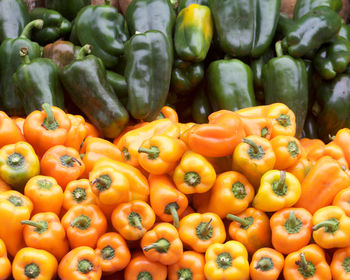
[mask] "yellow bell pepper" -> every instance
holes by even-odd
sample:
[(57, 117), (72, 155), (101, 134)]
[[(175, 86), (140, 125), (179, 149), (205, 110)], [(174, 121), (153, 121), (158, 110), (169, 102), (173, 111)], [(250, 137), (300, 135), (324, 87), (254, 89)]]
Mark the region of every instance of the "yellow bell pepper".
[(260, 187), (253, 201), (253, 206), (256, 208), (265, 212), (272, 212), (280, 210), (280, 209), (293, 206), (298, 200), (301, 194), (301, 186), (298, 179), (292, 174), (288, 172), (276, 170), (272, 170), (265, 173), (261, 179)]

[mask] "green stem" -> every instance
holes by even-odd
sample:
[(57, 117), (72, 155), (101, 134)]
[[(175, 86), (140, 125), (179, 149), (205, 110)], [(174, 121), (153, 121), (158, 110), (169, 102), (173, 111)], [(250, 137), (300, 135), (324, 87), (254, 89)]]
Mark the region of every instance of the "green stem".
[(285, 187), (286, 172), (282, 170), (280, 172), (280, 178), (278, 182), (274, 187), (273, 185), (273, 190), (277, 195), (281, 196), (285, 195), (286, 192)]
[(283, 49), (281, 43), (281, 41), (277, 41), (275, 45), (275, 49), (277, 57), (283, 56)]
[(40, 274), (40, 269), (38, 265), (34, 263), (29, 263), (31, 264), (26, 265), (24, 269), (24, 272), (25, 276), (29, 278), (29, 279), (33, 279), (37, 278)]
[(93, 270), (94, 269), (94, 265), (93, 264), (90, 260), (86, 259), (83, 259), (78, 262), (78, 271), (84, 274), (86, 274)]
[(212, 228), (211, 224), (213, 219), (212, 218), (207, 222), (206, 222), (205, 226), (201, 228), (200, 234), (203, 236), (207, 236), (212, 229)]
[(24, 204), (22, 198), (18, 196), (12, 195), (8, 198), (8, 201), (14, 205), (14, 206), (19, 207), (23, 206)]
[(41, 231), (45, 229), (45, 226), (42, 224), (38, 222), (34, 222), (29, 220), (23, 220), (19, 223), (32, 226)]
[(37, 19), (30, 22), (26, 25), (22, 31), (21, 35), (18, 37), (23, 38), (29, 38), (30, 36), (31, 30), (34, 28), (38, 29), (42, 29), (44, 24), (44, 21), (41, 19)]
[(108, 245), (101, 250), (101, 255), (104, 260), (109, 260), (114, 258), (115, 256), (115, 249), (109, 245)]
[(24, 64), (28, 64), (30, 63), (30, 59), (28, 53), (29, 55), (29, 51), (27, 47), (22, 47), (19, 52), (19, 54), (21, 58), (22, 63)]
[(134, 216), (130, 217), (131, 221), (131, 225), (136, 228), (140, 230), (144, 229), (143, 228), (140, 218), (140, 216), (138, 215), (132, 215)]
[(271, 258), (267, 257), (262, 257), (258, 262), (255, 268), (256, 269), (260, 269), (262, 271), (269, 271), (269, 270), (273, 269), (273, 262)]
[(159, 253), (164, 253), (168, 252), (168, 251), (170, 247), (170, 242), (167, 240), (163, 238), (162, 238), (157, 241), (156, 242), (144, 247), (143, 249), (146, 253), (147, 252), (150, 250), (154, 249)]
[(85, 56), (91, 53), (91, 46), (87, 44), (83, 46), (79, 51), (76, 57), (76, 60), (80, 60), (84, 58), (85, 58)]
[(226, 219), (240, 223), (242, 226), (243, 227), (247, 227), (249, 225), (249, 221), (241, 218), (235, 215), (231, 214), (227, 214)]
[(78, 229), (84, 230), (88, 229), (90, 226), (91, 220), (88, 216), (84, 215), (80, 215), (73, 220), (70, 225), (73, 227), (80, 228)]
[(148, 150), (148, 148), (141, 147), (138, 149), (138, 153), (145, 153), (147, 154), (149, 159), (153, 160), (158, 158), (159, 156), (159, 152), (160, 154), (159, 148), (155, 146), (151, 146)]
[(300, 255), (300, 265), (304, 271), (307, 271), (308, 267), (307, 262), (305, 256), (304, 252), (303, 254), (302, 252)]
[(195, 172), (189, 171), (191, 172), (187, 172), (184, 177), (184, 182), (188, 185), (194, 187), (199, 184), (200, 184), (201, 180), (201, 178), (199, 174)]
[(87, 197), (86, 190), (84, 188), (78, 187), (72, 192), (72, 196), (75, 202), (80, 203), (85, 200), (86, 200), (86, 195)]
[(324, 227), (325, 232), (329, 233), (333, 233), (337, 231), (339, 226), (339, 221), (337, 219), (333, 218), (332, 218), (319, 223), (314, 226), (313, 227), (313, 231), (315, 231), (323, 227)]
[(112, 179), (109, 175), (105, 174), (100, 176), (91, 182), (91, 186), (95, 184), (96, 184), (96, 188), (101, 192), (106, 190), (109, 189), (112, 183)]
[(176, 228), (180, 227), (179, 226), (179, 218), (177, 210), (175, 206), (171, 206), (170, 205), (169, 210), (172, 216), (173, 220), (173, 224), (175, 227)]
[(80, 161), (74, 157), (68, 155), (64, 155), (60, 157), (60, 160), (62, 164), (63, 165), (67, 167), (73, 167), (74, 163), (77, 163), (81, 166), (82, 165)]
[(259, 152), (259, 146), (253, 141), (249, 139), (245, 138), (241, 141), (249, 145), (254, 151), (254, 153), (258, 154)]
[(55, 118), (52, 110), (50, 105), (48, 103), (44, 103), (42, 106), (43, 110), (45, 111), (47, 116), (44, 120), (42, 124), (47, 130), (56, 130), (59, 126)]

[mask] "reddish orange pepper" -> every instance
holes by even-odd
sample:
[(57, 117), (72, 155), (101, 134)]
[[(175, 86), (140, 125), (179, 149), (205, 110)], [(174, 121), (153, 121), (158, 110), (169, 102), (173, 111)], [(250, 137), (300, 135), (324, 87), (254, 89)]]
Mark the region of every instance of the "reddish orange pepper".
[(332, 204), (335, 206), (337, 206), (343, 209), (347, 216), (350, 216), (350, 187), (346, 188), (337, 193), (337, 194), (334, 199)]
[(186, 251), (178, 262), (172, 265), (168, 266), (168, 279), (171, 280), (186, 279), (201, 280), (205, 280), (204, 270), (205, 260), (204, 255), (194, 251)]
[(22, 134), (24, 140), (23, 131), (23, 127), (25, 119), (26, 118), (18, 117), (11, 117), (11, 118), (15, 123), (20, 130)]
[(82, 174), (84, 172), (85, 166), (80, 158), (79, 154), (75, 149), (67, 147), (60, 145), (53, 147), (46, 151), (42, 158), (40, 162), (41, 172), (43, 175), (50, 176), (56, 179), (59, 185), (64, 189), (69, 182), (78, 179)]
[(87, 129), (85, 125), (85, 120), (82, 116), (78, 115), (74, 115), (68, 114), (67, 115), (71, 122), (71, 126), (67, 134), (67, 136), (66, 140), (64, 144), (65, 146), (73, 148), (78, 151), (79, 151), (82, 144), (87, 135)]
[(342, 248), (335, 251), (333, 255), (332, 261), (330, 266), (333, 280), (349, 280), (350, 278), (350, 247), (345, 247), (347, 248)]
[(102, 135), (95, 126), (90, 123), (85, 121), (85, 124), (84, 125), (86, 129), (86, 137), (102, 137)]
[(4, 280), (8, 279), (11, 275), (11, 263), (8, 258), (7, 256), (7, 252), (5, 244), (3, 240), (1, 238), (0, 240), (0, 280)]
[(169, 106), (163, 106), (160, 112), (160, 115), (165, 118), (169, 119), (174, 122), (177, 123), (178, 121), (178, 115), (176, 111), (174, 109)]
[(241, 121), (242, 121), (246, 136), (255, 135), (255, 136), (259, 136), (265, 138), (269, 140), (271, 138), (272, 130), (272, 120), (266, 117), (247, 117), (241, 116)]
[(284, 264), (284, 259), (283, 255), (279, 252), (271, 248), (261, 248), (255, 252), (252, 258), (250, 265), (250, 276), (252, 280), (277, 280), (283, 268)]
[(296, 164), (302, 155), (301, 150), (301, 145), (296, 137), (280, 135), (275, 137), (270, 141), (271, 145), (276, 157), (275, 169), (284, 170)]
[(64, 192), (63, 196), (63, 205), (62, 205), (65, 210), (68, 210), (74, 206), (79, 204), (84, 205), (92, 204), (96, 204), (96, 197), (94, 193), (92, 192), (91, 187), (89, 180), (85, 179), (82, 179), (78, 180), (74, 180), (68, 183)]
[(9, 144), (13, 144), (19, 141), (24, 141), (24, 138), (22, 133), (20, 129), (16, 124), (15, 121), (10, 118), (5, 112), (1, 111), (0, 112), (0, 148), (4, 146)]

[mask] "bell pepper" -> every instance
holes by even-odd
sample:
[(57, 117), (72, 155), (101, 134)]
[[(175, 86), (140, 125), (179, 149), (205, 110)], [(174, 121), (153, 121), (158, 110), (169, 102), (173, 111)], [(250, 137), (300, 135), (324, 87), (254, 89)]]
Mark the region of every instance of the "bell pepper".
[(269, 219), (267, 215), (263, 212), (257, 209), (249, 208), (237, 215), (229, 214), (225, 217), (231, 221), (229, 228), (229, 235), (233, 241), (234, 240), (241, 242), (246, 248), (249, 254), (253, 254), (259, 249), (265, 247), (271, 247), (271, 230), (269, 224)]
[(170, 89), (173, 93), (178, 94), (184, 94), (182, 95), (188, 94), (196, 88), (204, 78), (204, 63), (199, 62), (195, 63), (187, 61), (182, 60), (178, 58), (174, 60), (174, 65), (172, 70), (171, 79)]
[(126, 242), (120, 234), (114, 232), (110, 232), (104, 234), (98, 239), (95, 251), (97, 255), (100, 259), (100, 263), (103, 274), (111, 274), (115, 272), (123, 269), (127, 266), (130, 261), (131, 255), (128, 247)]
[(59, 81), (58, 67), (53, 61), (47, 58), (41, 58), (41, 57), (30, 60), (28, 47), (25, 47), (20, 50), (19, 54), (22, 60), (22, 64), (17, 69), (13, 77), (16, 92), (22, 101), (25, 113), (28, 115), (35, 110), (40, 110), (43, 103), (47, 103), (51, 106), (55, 106), (64, 109), (64, 97), (62, 88)]
[(337, 34), (341, 26), (341, 17), (333, 10), (326, 6), (318, 6), (301, 17), (296, 21), (294, 26), (289, 31), (285, 38), (282, 41), (283, 49), (287, 50), (290, 55), (294, 57), (301, 57), (307, 55), (316, 50), (324, 43), (328, 41)]
[(173, 221), (174, 226), (177, 228), (179, 227), (179, 217), (188, 206), (188, 200), (185, 194), (177, 190), (171, 179), (165, 175), (150, 175), (148, 180), (150, 185), (150, 204), (153, 209), (155, 213), (161, 220), (165, 222), (169, 222)]
[(163, 106), (160, 112), (160, 115), (165, 118), (170, 119), (172, 122), (177, 123), (179, 122), (178, 115), (175, 109), (169, 106)]
[(206, 262), (204, 269), (206, 279), (211, 280), (229, 279), (232, 280), (245, 280), (249, 279), (249, 271), (248, 254), (246, 249), (240, 242), (236, 241), (229, 241), (223, 244), (216, 243), (211, 245), (207, 250), (205, 254), (205, 258)]
[(6, 145), (13, 144), (19, 141), (23, 141), (24, 139), (23, 135), (21, 131), (16, 124), (15, 121), (10, 118), (5, 112), (1, 111), (0, 112), (0, 148), (1, 148)]
[(319, 246), (315, 244), (310, 245), (306, 246), (301, 249), (290, 254), (285, 258), (285, 263), (284, 267), (283, 272), (284, 279), (288, 280), (311, 279), (328, 280), (332, 280), (330, 268), (326, 260), (324, 251)]
[(45, 5), (47, 8), (55, 10), (62, 14), (65, 17), (70, 20), (73, 20), (78, 12), (85, 6), (91, 4), (91, 0), (69, 0), (71, 1), (63, 0), (45, 0)]
[(63, 17), (58, 11), (50, 9), (42, 8), (35, 8), (30, 11), (30, 20), (40, 19), (44, 20), (44, 25), (42, 29), (38, 31), (33, 31), (33, 40), (37, 42), (41, 45), (45, 45), (53, 42), (59, 38), (65, 37), (70, 33), (71, 29), (71, 25), (70, 21)]
[(63, 202), (63, 192), (62, 187), (58, 185), (56, 180), (51, 177), (38, 175), (31, 178), (26, 184), (24, 190), (24, 194), (32, 201), (33, 205), (33, 209), (32, 214), (36, 214), (42, 212), (52, 212), (56, 214), (56, 215), (60, 215), (61, 209)]
[(85, 121), (83, 117), (79, 115), (77, 115), (67, 114), (67, 115), (71, 122), (71, 127), (69, 131), (68, 132), (67, 137), (65, 142), (65, 146), (73, 148), (78, 151), (79, 151), (87, 135), (87, 129), (85, 125)]
[(0, 193), (0, 216), (2, 223), (7, 226), (0, 227), (0, 237), (5, 243), (8, 252), (13, 258), (21, 248), (25, 247), (25, 243), (23, 237), (23, 226), (19, 223), (25, 219), (29, 219), (33, 208), (33, 205), (29, 198), (16, 191), (12, 190)]
[(24, 125), (25, 118), (13, 116), (13, 117), (10, 118), (15, 122), (15, 123), (18, 128), (19, 128), (22, 135), (23, 137), (23, 123)]
[[(153, 30), (143, 33), (137, 33), (125, 44), (125, 55), (127, 59), (127, 63), (125, 71), (125, 78), (127, 82), (129, 95), (128, 100), (128, 109), (133, 118), (148, 121), (154, 120), (158, 115), (161, 109), (165, 104), (169, 89), (171, 76), (172, 65), (173, 61), (170, 48), (166, 36), (160, 31)], [(156, 6), (151, 6), (149, 2), (169, 4), (167, 0), (153, 0), (147, 2), (147, 6), (156, 9)], [(141, 3), (140, 7), (145, 7), (145, 0), (137, 0), (133, 3)], [(140, 18), (143, 23), (148, 16), (143, 13)], [(133, 9), (133, 4), (128, 6), (128, 11)], [(156, 12), (162, 14), (164, 7)], [(142, 32), (141, 29), (136, 31)]]
[(251, 135), (244, 138), (240, 144), (236, 148), (233, 155), (233, 170), (240, 172), (247, 177), (257, 190), (259, 186), (261, 178), (265, 172), (273, 169), (275, 165), (276, 159), (276, 152), (273, 151), (272, 141), (270, 142), (266, 139), (259, 136)]
[[(0, 90), (1, 92), (0, 101), (2, 109), (11, 116), (15, 115), (16, 116), (24, 115), (24, 112), (22, 102), (15, 92), (14, 88), (15, 84), (12, 77), (21, 63), (21, 59), (19, 55), (20, 48), (28, 47), (30, 60), (41, 56), (41, 47), (35, 42), (30, 41), (29, 37), (32, 29), (41, 29), (43, 25), (43, 20), (34, 20), (26, 25), (22, 32), (17, 38), (17, 34), (14, 39), (8, 39), (3, 42), (0, 47)], [(2, 0), (0, 4), (11, 1), (11, 3), (17, 3), (21, 0), (12, 1), (14, 0)], [(8, 4), (0, 10), (9, 13)], [(11, 14), (11, 18), (15, 15)], [(13, 26), (8, 29), (11, 30)]]
[(14, 279), (22, 280), (29, 279), (52, 279), (56, 277), (57, 271), (58, 263), (54, 255), (44, 250), (37, 249), (33, 248), (22, 248), (16, 255), (13, 261), (12, 266), (12, 272)]
[[(322, 156), (329, 156), (338, 161), (338, 162), (344, 170), (348, 168), (348, 164), (345, 157), (343, 150), (337, 144), (333, 142), (331, 142), (326, 145), (325, 146), (323, 151)], [(319, 159), (318, 157), (317, 160)]]
[(0, 278), (1, 280), (5, 280), (9, 278), (11, 275), (11, 263), (8, 258), (7, 255), (6, 245), (5, 245), (4, 241), (0, 239)]
[[(350, 185), (350, 176), (342, 169), (340, 164), (335, 160), (328, 156), (324, 156), (316, 162), (316, 163), (305, 178), (302, 183), (301, 193), (300, 198), (294, 207), (300, 207), (306, 209), (313, 214), (317, 210), (331, 204), (334, 198), (338, 192), (346, 188)], [(332, 177), (328, 175), (332, 173)]]
[(338, 37), (342, 37), (348, 40), (349, 42), (350, 38), (350, 29), (349, 25), (345, 24), (344, 20), (342, 18), (342, 23), (339, 31), (337, 35)]
[(0, 193), (3, 192), (10, 190), (11, 190), (11, 187), (4, 181), (0, 178)]
[[(303, 138), (316, 139), (318, 138), (318, 136), (317, 129), (318, 131), (317, 125), (317, 121), (314, 115), (310, 113), (308, 113), (305, 121), (304, 126), (301, 137)], [(310, 97), (309, 100), (311, 100)], [(311, 103), (310, 101), (309, 103)]]
[(81, 246), (87, 246), (95, 248), (98, 239), (106, 232), (107, 228), (107, 222), (106, 218), (98, 206), (94, 205), (76, 205), (69, 209), (67, 212), (62, 218), (61, 222), (66, 231), (68, 240), (71, 248), (75, 248)]
[(192, 4), (196, 4), (200, 5), (209, 6), (209, 1), (207, 0), (179, 0), (177, 3), (177, 11), (178, 13), (183, 9), (191, 5)]
[[(308, 106), (308, 78), (304, 62), (301, 60), (295, 59), (288, 55), (284, 55), (279, 41), (276, 44), (276, 49), (277, 57), (270, 60), (263, 68), (262, 77), (263, 75), (263, 83), (266, 103), (269, 104), (276, 102), (280, 102), (285, 104), (294, 112), (296, 119), (296, 137), (300, 137), (306, 117)], [(288, 121), (281, 120), (288, 126)], [(277, 84), (276, 81), (280, 81)]]
[(298, 180), (295, 176), (290, 173), (284, 171), (274, 170), (270, 170), (263, 175), (261, 179), (261, 183), (258, 191), (253, 201), (253, 207), (266, 212), (272, 212), (280, 210), (284, 208), (293, 206), (298, 200), (302, 191), (301, 186)]
[(312, 219), (313, 225), (313, 238), (316, 243), (321, 247), (326, 249), (347, 247), (350, 246), (350, 241), (348, 237), (350, 234), (350, 218), (346, 216), (345, 212), (339, 207), (335, 206), (327, 206), (317, 210), (314, 214)]
[(347, 248), (342, 248), (337, 250), (334, 252), (330, 266), (332, 275), (332, 279), (337, 280), (348, 280), (350, 271), (349, 269), (350, 255), (350, 247), (345, 247)]
[(252, 135), (259, 136), (266, 139), (270, 140), (272, 132), (272, 119), (265, 117), (248, 117), (240, 116), (246, 135), (248, 136)]
[(77, 248), (72, 249), (68, 254), (66, 254), (59, 264), (58, 269), (58, 275), (61, 280), (78, 280), (82, 279), (97, 280), (101, 279), (102, 274), (102, 270), (99, 258), (94, 249), (86, 246), (82, 246)]
[(96, 197), (94, 193), (92, 192), (90, 183), (88, 179), (81, 179), (79, 180), (74, 180), (68, 183), (65, 189), (63, 196), (63, 206), (62, 204), (63, 209), (68, 210), (74, 206), (80, 204), (84, 205), (91, 204), (96, 204)]
[(284, 254), (289, 254), (300, 249), (309, 244), (311, 238), (312, 230), (312, 215), (306, 209), (302, 208), (286, 208), (276, 212), (271, 216), (270, 220), (270, 224), (272, 235), (272, 244), (275, 249), (280, 252)]
[(326, 145), (325, 144), (322, 140), (318, 139), (301, 138), (299, 141), (303, 148), (303, 152), (306, 158), (311, 161), (314, 162), (315, 162), (323, 156), (324, 150)]
[[(281, 5), (281, 1), (277, 0), (271, 0), (267, 2), (263, 1), (239, 1), (209, 0), (209, 4), (212, 14), (221, 49), (226, 53), (232, 56), (237, 57), (251, 56), (258, 57), (264, 53), (272, 41), (277, 25)], [(234, 20), (235, 24), (231, 25)]]
[(95, 137), (103, 137), (101, 133), (95, 126), (90, 123), (86, 121), (85, 122), (85, 126), (87, 130), (87, 134), (86, 137), (90, 137), (88, 136)]
[(131, 195), (131, 200), (139, 200), (148, 201), (149, 189), (148, 181), (147, 180), (140, 170), (136, 168), (125, 163), (120, 162), (106, 158), (102, 158), (95, 163), (94, 168), (98, 169), (98, 168), (106, 166), (111, 166), (121, 173), (126, 176), (128, 180), (130, 185)]
[(193, 279), (198, 280), (205, 280), (204, 270), (205, 260), (204, 255), (201, 254), (194, 251), (187, 251), (183, 253), (183, 254), (180, 260), (176, 263), (172, 265), (168, 266), (168, 280), (175, 280), (182, 279), (191, 280)]
[(300, 183), (301, 184), (306, 176), (309, 172), (313, 166), (313, 163), (305, 157), (303, 155), (296, 163), (296, 164), (286, 169), (286, 171), (296, 176)]
[(85, 166), (83, 162), (80, 158), (79, 153), (75, 149), (63, 146), (64, 145), (58, 145), (53, 147), (46, 151), (42, 158), (40, 163), (41, 169), (41, 174), (55, 178), (60, 186), (64, 189), (70, 181), (78, 179), (82, 174), (84, 172)]
[(272, 148), (276, 156), (276, 162), (274, 167), (277, 169), (284, 170), (296, 164), (302, 155), (302, 147), (299, 141), (295, 137), (289, 136), (285, 136), (281, 135), (274, 138), (270, 141)]
[(23, 192), (25, 185), (30, 178), (39, 174), (40, 170), (39, 160), (33, 149), (31, 145), (26, 142), (21, 141), (14, 144), (3, 146), (0, 150), (0, 177), (8, 184), (15, 189), (19, 191)]
[(177, 17), (175, 26), (174, 43), (177, 56), (183, 60), (197, 62), (203, 61), (206, 57), (210, 46), (213, 35), (213, 25), (210, 8), (204, 5), (192, 4), (181, 10)]
[(291, 18), (290, 18), (288, 14), (284, 12), (280, 12), (280, 13), (276, 30), (275, 38), (278, 40), (282, 40), (288, 33), (291, 28), (295, 25), (295, 21)]
[(196, 90), (195, 97), (193, 101), (191, 109), (192, 113), (192, 117), (195, 122), (195, 123), (200, 124), (209, 122), (208, 121), (208, 117), (212, 112), (212, 110), (204, 85), (200, 85)]
[(338, 192), (336, 196), (334, 197), (332, 205), (340, 207), (346, 214), (346, 215), (350, 216), (350, 187), (348, 187)]
[(155, 214), (153, 209), (145, 201), (135, 200), (130, 202), (126, 203), (119, 204), (113, 211), (111, 218), (112, 224), (116, 231), (117, 231), (127, 240), (137, 240), (141, 239), (146, 232), (154, 226), (155, 220)]
[(124, 279), (128, 280), (143, 279), (141, 278), (156, 280), (166, 280), (167, 276), (167, 266), (160, 263), (149, 260), (148, 258), (141, 253), (133, 256), (130, 262), (126, 268), (124, 274)]
[(59, 260), (60, 260), (68, 253), (69, 249), (68, 241), (66, 235), (66, 233), (57, 215), (51, 212), (43, 212), (35, 215), (29, 220), (22, 220), (20, 224), (24, 225), (23, 234), (26, 245), (33, 248), (40, 249), (44, 250), (52, 254)]
[(315, 8), (321, 6), (326, 6), (330, 8), (336, 12), (340, 11), (342, 7), (342, 1), (340, 0), (297, 0), (294, 9), (293, 17), (295, 21), (296, 20), (300, 18)]
[[(105, 68), (101, 60), (97, 57), (93, 55), (88, 55), (90, 52), (90, 46), (86, 45), (81, 48), (74, 61), (64, 67), (60, 73), (60, 79), (64, 87), (69, 94), (74, 103), (80, 108), (92, 123), (108, 138), (113, 138), (119, 135), (129, 120), (128, 113), (117, 98), (111, 86), (107, 81)], [(81, 81), (78, 86), (76, 83), (77, 80)]]
[(255, 252), (252, 258), (250, 265), (250, 276), (252, 280), (258, 280), (262, 279), (269, 280), (277, 280), (283, 268), (284, 263), (284, 259), (283, 255), (279, 252), (271, 248), (261, 248)]
[(145, 233), (141, 240), (141, 247), (146, 257), (151, 261), (156, 261), (162, 264), (167, 265), (171, 265), (175, 263), (182, 257), (183, 253), (183, 245), (178, 233), (175, 227), (170, 224), (166, 223), (160, 223), (151, 230)]
[(350, 163), (350, 149), (348, 145), (349, 142), (347, 141), (350, 141), (350, 129), (346, 128), (345, 128), (338, 130), (334, 138), (333, 142), (341, 148), (344, 153), (345, 158), (348, 163), (348, 166)]
[(218, 60), (211, 63), (207, 71), (208, 89), (208, 94), (212, 107), (214, 111), (225, 110), (235, 111), (243, 108), (255, 106), (256, 104), (254, 93), (252, 71), (248, 65), (237, 59), (228, 59), (226, 60)]
[(57, 40), (56, 42), (46, 45), (43, 50), (43, 57), (48, 58), (50, 58), (57, 65), (60, 70), (65, 66), (72, 62), (75, 58), (77, 54), (80, 49), (80, 47), (74, 46), (74, 44), (68, 41)]
[(122, 104), (126, 107), (128, 102), (128, 86), (126, 82), (125, 77), (117, 73), (110, 71), (106, 71), (106, 76), (109, 83), (112, 87), (115, 93)]

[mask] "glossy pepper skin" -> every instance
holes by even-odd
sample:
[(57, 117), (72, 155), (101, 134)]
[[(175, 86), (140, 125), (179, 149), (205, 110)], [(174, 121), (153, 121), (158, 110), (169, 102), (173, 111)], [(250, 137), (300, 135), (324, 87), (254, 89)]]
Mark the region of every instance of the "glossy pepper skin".
[[(317, 120), (313, 114), (309, 113), (308, 114), (305, 121), (304, 126), (301, 137), (303, 138), (318, 139), (318, 133)], [(310, 101), (309, 103), (311, 103)]]
[(43, 8), (35, 8), (30, 11), (30, 20), (40, 19), (44, 20), (44, 25), (42, 29), (38, 31), (33, 31), (33, 40), (37, 42), (41, 45), (45, 45), (53, 42), (59, 38), (67, 36), (71, 30), (71, 23), (58, 12), (54, 10)]
[(340, 147), (343, 151), (347, 162), (350, 163), (350, 149), (348, 145), (347, 144), (348, 140), (350, 140), (350, 129), (346, 128), (345, 128), (338, 130), (333, 141), (334, 143)]
[[(170, 48), (166, 36), (161, 32), (156, 30), (152, 30), (144, 33), (137, 33), (125, 44), (125, 55), (127, 59), (127, 63), (125, 71), (125, 76), (128, 86), (129, 97), (128, 102), (128, 109), (130, 113), (135, 119), (139, 119), (147, 121), (151, 121), (155, 119), (164, 105), (167, 97), (170, 84), (172, 65), (173, 61)], [(169, 0), (156, 0), (161, 2), (165, 2)], [(143, 1), (133, 1), (136, 3), (143, 3)], [(145, 16), (139, 16), (144, 20)], [(132, 6), (129, 5), (128, 10)]]
[(65, 17), (70, 20), (73, 20), (78, 12), (85, 6), (91, 4), (91, 0), (45, 0), (45, 5), (47, 8), (55, 10), (62, 14)]
[[(75, 60), (63, 68), (60, 73), (60, 79), (72, 100), (85, 114), (92, 123), (108, 138), (113, 138), (119, 135), (129, 120), (128, 113), (119, 101), (107, 80), (105, 68), (101, 60), (97, 57), (93, 55), (86, 55), (90, 53), (89, 45), (85, 45), (79, 52)], [(105, 109), (101, 110), (102, 106)], [(82, 82), (77, 83), (78, 80)]]
[(252, 258), (250, 265), (250, 276), (252, 280), (258, 280), (262, 279), (269, 280), (277, 280), (283, 268), (284, 262), (284, 256), (279, 252), (271, 248), (261, 248), (255, 252)]
[(41, 49), (38, 43), (30, 41), (30, 36), (31, 30), (35, 28), (40, 29), (42, 28), (44, 24), (42, 20), (36, 20), (27, 24), (20, 35), (14, 39), (7, 39), (1, 44), (0, 49), (0, 90), (1, 92), (0, 101), (2, 109), (11, 116), (17, 116), (24, 115), (24, 112), (22, 102), (15, 92), (14, 88), (15, 86), (14, 81), (12, 81), (12, 76), (20, 65), (21, 61), (19, 54), (20, 49), (24, 47), (28, 47), (30, 60), (41, 56)]
[(180, 278), (194, 280), (205, 280), (204, 270), (205, 260), (204, 255), (193, 251), (186, 251), (178, 262), (172, 265), (168, 266), (168, 280), (176, 280)]
[(55, 62), (59, 69), (61, 69), (65, 66), (72, 62), (76, 56), (80, 48), (80, 47), (76, 46), (72, 43), (68, 41), (65, 41), (59, 40), (45, 46), (43, 52), (43, 57), (48, 58), (49, 58), (54, 62)]
[(205, 6), (209, 6), (209, 1), (207, 0), (179, 0), (178, 2), (177, 11), (179, 12), (183, 9), (191, 5), (192, 4), (196, 4)]
[(0, 239), (0, 278), (1, 280), (5, 280), (9, 278), (11, 275), (11, 263), (8, 258), (7, 255), (6, 245), (2, 239)]
[(68, 130), (67, 138), (65, 142), (65, 146), (73, 148), (78, 151), (79, 151), (85, 140), (87, 136), (87, 128), (85, 125), (85, 120), (83, 116), (79, 115), (77, 115), (67, 114), (67, 115), (71, 122), (71, 127), (69, 131)]
[(121, 103), (125, 106), (127, 106), (128, 98), (128, 86), (126, 82), (125, 77), (119, 74), (112, 71), (106, 71), (107, 75), (106, 76), (108, 81), (112, 87), (114, 91)]
[(350, 187), (346, 188), (337, 193), (337, 194), (334, 199), (332, 205), (340, 207), (346, 214), (346, 215), (350, 216), (350, 202), (349, 204), (350, 198)]
[(80, 204), (96, 204), (96, 197), (93, 192), (92, 192), (90, 183), (88, 179), (82, 179), (78, 180), (74, 180), (68, 183), (63, 194), (63, 202), (62, 206), (64, 210), (68, 210), (74, 206)]
[(16, 72), (13, 76), (13, 80), (15, 85), (15, 89), (23, 104), (24, 110), (27, 115), (36, 110), (40, 110), (43, 103), (58, 107), (64, 110), (65, 108), (63, 91), (59, 79), (58, 67), (52, 60), (45, 58), (41, 58), (41, 57), (31, 60), (29, 56), (29, 52), (28, 48), (21, 48), (19, 54), (22, 60), (22, 64), (18, 68)]
[(200, 85), (196, 90), (195, 95), (195, 97), (193, 101), (191, 109), (192, 113), (192, 117), (196, 124), (208, 123), (208, 117), (212, 112), (212, 110), (208, 96), (206, 92), (205, 87), (204, 85)]
[(276, 160), (274, 168), (280, 170), (284, 170), (296, 164), (299, 159), (301, 158), (302, 154), (302, 147), (300, 143), (297, 138), (290, 136), (285, 136), (279, 135), (281, 136), (277, 136), (270, 141), (273, 150), (276, 157)]
[(297, 0), (296, 3), (294, 10), (293, 17), (295, 21), (312, 10), (317, 7), (322, 6), (326, 6), (330, 8), (336, 12), (340, 11), (342, 7), (342, 1), (340, 0)]
[(229, 59), (227, 60), (218, 60), (211, 63), (207, 71), (208, 87), (208, 94), (212, 107), (214, 111), (225, 110), (235, 111), (243, 108), (255, 106), (256, 103), (254, 93), (252, 71), (248, 65), (237, 59)]
[(13, 144), (19, 141), (23, 141), (24, 139), (23, 134), (18, 126), (17, 126), (15, 121), (8, 116), (5, 112), (1, 111), (0, 114), (0, 148), (4, 146), (9, 144)]
[(316, 50), (324, 43), (328, 41), (337, 34), (341, 26), (341, 20), (338, 14), (330, 8), (325, 6), (318, 6), (297, 20), (284, 39), (283, 38), (282, 44), (283, 48), (288, 51), (289, 54), (294, 57), (302, 57)]
[(337, 280), (350, 280), (349, 273), (350, 251), (350, 247), (345, 247), (347, 248), (342, 248), (335, 251), (333, 255), (331, 264), (330, 264), (332, 275), (332, 279)]

